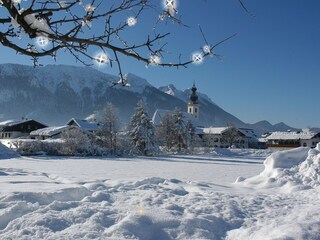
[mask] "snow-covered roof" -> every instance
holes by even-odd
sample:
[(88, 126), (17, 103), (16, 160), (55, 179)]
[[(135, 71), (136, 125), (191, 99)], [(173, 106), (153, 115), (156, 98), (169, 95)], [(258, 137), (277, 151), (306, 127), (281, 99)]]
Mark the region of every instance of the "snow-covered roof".
[(268, 137), (265, 138), (268, 140), (296, 140), (301, 139), (306, 140), (314, 138), (318, 133), (316, 132), (311, 131), (307, 130), (302, 130), (304, 131), (297, 131), (279, 132), (275, 132), (271, 133)]
[(9, 127), (17, 125), (23, 123), (31, 121), (34, 121), (39, 123), (43, 125), (46, 125), (32, 119), (26, 119), (16, 120), (10, 119), (12, 120), (8, 120), (0, 122), (0, 127)]
[(89, 131), (94, 131), (98, 130), (99, 126), (99, 123), (95, 122), (88, 122), (87, 120), (81, 119), (79, 119), (73, 118), (69, 120), (66, 125), (74, 125), (74, 124), (81, 128), (82, 129)]
[(48, 127), (36, 130), (31, 132), (30, 135), (33, 136), (45, 136), (50, 137), (58, 134), (61, 133), (67, 129), (68, 129), (72, 126), (64, 125), (62, 126)]
[[(159, 125), (162, 119), (165, 114), (173, 115), (176, 112), (172, 110), (157, 109), (154, 113), (152, 119), (153, 124), (155, 125)], [(183, 117), (186, 121), (191, 121), (193, 125), (194, 126), (198, 126), (200, 125), (197, 119), (196, 119), (191, 115), (185, 112), (181, 112)]]
[(206, 128), (198, 128), (201, 129), (203, 134), (212, 134), (219, 135), (225, 132), (229, 127), (210, 127)]

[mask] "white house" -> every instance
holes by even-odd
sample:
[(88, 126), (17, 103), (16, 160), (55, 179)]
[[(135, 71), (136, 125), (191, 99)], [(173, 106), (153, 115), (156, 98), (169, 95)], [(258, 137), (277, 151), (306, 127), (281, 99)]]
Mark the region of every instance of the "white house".
[(270, 134), (270, 135), (266, 137), (268, 147), (271, 148), (293, 148), (302, 146), (303, 147), (309, 147), (314, 148), (320, 141), (320, 132), (316, 132), (309, 129), (305, 129), (301, 131), (274, 132)]
[(247, 136), (242, 132), (238, 129), (233, 127), (211, 127), (207, 128), (198, 128), (197, 131), (198, 134), (203, 141), (204, 146), (212, 147), (227, 148), (231, 147), (242, 148), (248, 148), (249, 144), (249, 139), (251, 138)]

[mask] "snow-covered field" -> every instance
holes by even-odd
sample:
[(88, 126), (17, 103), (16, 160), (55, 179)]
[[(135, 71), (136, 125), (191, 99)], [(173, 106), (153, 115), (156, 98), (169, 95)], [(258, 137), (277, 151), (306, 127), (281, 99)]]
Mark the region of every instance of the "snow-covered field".
[(264, 151), (235, 150), (231, 152), (227, 150), (199, 155), (173, 155), (150, 158), (139, 157), (131, 158), (74, 158), (52, 157), (20, 157), (10, 153), (0, 145), (0, 221), (0, 239), (143, 239), (260, 239), (320, 239), (320, 148), (312, 150), (301, 148), (290, 151), (273, 153)]

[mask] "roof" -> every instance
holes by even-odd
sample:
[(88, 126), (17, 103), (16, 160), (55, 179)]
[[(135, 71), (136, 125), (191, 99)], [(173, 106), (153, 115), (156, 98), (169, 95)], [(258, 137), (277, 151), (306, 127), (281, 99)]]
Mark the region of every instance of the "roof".
[(319, 134), (319, 133), (311, 131), (307, 129), (306, 130), (298, 131), (278, 132), (274, 132), (270, 134), (270, 135), (265, 138), (268, 140), (296, 140), (300, 139), (305, 140), (311, 139), (315, 137)]
[(44, 124), (35, 120), (31, 119), (22, 119), (20, 120), (8, 120), (0, 122), (0, 128), (2, 129), (6, 129), (8, 127), (13, 127), (17, 125), (25, 123), (30, 122), (32, 121), (44, 126), (44, 127), (48, 126)]
[(17, 125), (22, 123), (27, 122), (33, 119), (24, 119), (22, 120), (8, 120), (1, 122), (0, 121), (0, 126), (12, 126)]
[(71, 128), (71, 127), (67, 125), (62, 125), (64, 126), (48, 127), (44, 128), (33, 131), (29, 134), (32, 136), (45, 136), (50, 137), (58, 134), (61, 133), (67, 129)]
[(211, 127), (207, 128), (198, 128), (201, 129), (203, 134), (211, 134), (220, 135), (226, 131), (229, 127)]
[(69, 120), (66, 125), (72, 126), (70, 125), (75, 125), (81, 128), (82, 129), (89, 131), (94, 131), (98, 130), (99, 126), (99, 123), (97, 122), (89, 122), (86, 120), (73, 118)]
[[(157, 109), (154, 113), (152, 118), (152, 122), (154, 125), (158, 125), (160, 124), (162, 119), (165, 114), (173, 115), (176, 112), (172, 110)], [(196, 119), (191, 115), (185, 112), (181, 112), (184, 119), (184, 120), (192, 122), (193, 126), (200, 126), (200, 125), (197, 119)]]

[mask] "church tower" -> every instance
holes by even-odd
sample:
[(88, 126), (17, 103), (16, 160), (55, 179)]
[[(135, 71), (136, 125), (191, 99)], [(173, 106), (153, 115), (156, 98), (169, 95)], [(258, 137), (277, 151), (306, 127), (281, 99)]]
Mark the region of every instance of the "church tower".
[(195, 85), (195, 83), (193, 83), (192, 89), (191, 87), (192, 92), (189, 98), (188, 109), (188, 113), (192, 115), (194, 118), (199, 119), (199, 110), (198, 97), (196, 93), (197, 89)]

